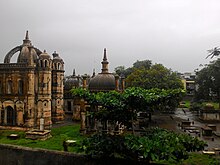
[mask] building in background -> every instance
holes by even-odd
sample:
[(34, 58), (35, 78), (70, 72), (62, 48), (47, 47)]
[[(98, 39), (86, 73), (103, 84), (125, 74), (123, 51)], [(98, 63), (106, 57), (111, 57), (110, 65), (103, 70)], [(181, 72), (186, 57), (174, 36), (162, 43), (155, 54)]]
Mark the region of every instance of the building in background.
[(192, 99), (193, 95), (194, 96), (196, 89), (195, 79), (196, 77), (195, 73), (184, 73), (180, 75), (181, 77), (182, 82), (185, 90), (186, 90), (186, 99)]

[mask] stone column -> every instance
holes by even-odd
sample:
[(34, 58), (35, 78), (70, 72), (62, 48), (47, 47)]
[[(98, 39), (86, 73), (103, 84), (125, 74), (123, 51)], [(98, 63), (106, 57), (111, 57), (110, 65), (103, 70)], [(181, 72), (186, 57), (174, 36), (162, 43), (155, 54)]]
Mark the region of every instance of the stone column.
[(4, 124), (7, 125), (7, 109), (5, 109), (4, 112)]
[(123, 76), (121, 76), (121, 90), (124, 91), (125, 87), (125, 77)]
[(87, 85), (87, 76), (85, 75), (82, 76), (83, 80), (83, 88), (86, 89)]
[(85, 133), (86, 127), (86, 114), (85, 103), (83, 99), (81, 99), (80, 102), (80, 112), (81, 124), (80, 131), (81, 133)]
[(44, 131), (44, 118), (42, 118), (44, 117), (40, 118), (40, 131)]
[(119, 76), (117, 75), (115, 75), (115, 90), (118, 91), (119, 91)]

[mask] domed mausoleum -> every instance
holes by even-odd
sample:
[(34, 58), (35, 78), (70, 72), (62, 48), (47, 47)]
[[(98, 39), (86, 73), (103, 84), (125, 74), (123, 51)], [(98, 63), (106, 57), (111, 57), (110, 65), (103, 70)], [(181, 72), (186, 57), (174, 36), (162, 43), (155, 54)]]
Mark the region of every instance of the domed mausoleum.
[(119, 78), (118, 76), (111, 73), (109, 73), (108, 68), (109, 61), (108, 63), (107, 58), (106, 49), (104, 49), (104, 55), (102, 63), (101, 61), (102, 66), (101, 73), (99, 73), (89, 80), (88, 90), (93, 92), (97, 92), (104, 91), (102, 92), (114, 90), (119, 90), (118, 82)]
[[(31, 41), (29, 39), (28, 30), (21, 46), (17, 46), (8, 52), (4, 59), (4, 63), (0, 63), (0, 126), (16, 126), (28, 128), (39, 128), (40, 123), (40, 119), (44, 119), (44, 128), (50, 128), (52, 122), (63, 120), (64, 116), (63, 109), (63, 88), (64, 66), (64, 62), (55, 51), (53, 54), (53, 59), (46, 51), (42, 51), (32, 45)], [(18, 53), (17, 62), (12, 64), (11, 58)]]

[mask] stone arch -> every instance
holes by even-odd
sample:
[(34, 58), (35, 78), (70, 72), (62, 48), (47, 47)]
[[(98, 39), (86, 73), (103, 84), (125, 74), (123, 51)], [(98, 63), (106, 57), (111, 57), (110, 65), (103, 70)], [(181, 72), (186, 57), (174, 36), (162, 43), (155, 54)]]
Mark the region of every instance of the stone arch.
[(60, 70), (60, 63), (57, 63), (57, 69)]
[(17, 113), (15, 109), (10, 106), (7, 106), (5, 109), (5, 114), (6, 112), (5, 117), (8, 119), (4, 119), (8, 122), (4, 123), (7, 125), (14, 126), (17, 124)]
[(44, 60), (44, 64), (45, 68), (48, 67), (48, 60)]
[(7, 53), (4, 59), (4, 63), (10, 63), (10, 61), (12, 57), (16, 52), (21, 51), (22, 46), (18, 46), (12, 49), (12, 50)]

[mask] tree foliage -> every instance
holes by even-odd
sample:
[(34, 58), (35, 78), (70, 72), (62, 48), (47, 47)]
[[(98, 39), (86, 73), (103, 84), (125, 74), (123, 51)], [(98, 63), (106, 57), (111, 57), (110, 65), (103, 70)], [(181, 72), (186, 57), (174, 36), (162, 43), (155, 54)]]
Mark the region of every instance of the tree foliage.
[(218, 100), (220, 100), (220, 63), (220, 59), (218, 59), (216, 60), (209, 63), (211, 64), (209, 64), (199, 71), (197, 73), (196, 82), (198, 85), (198, 89), (196, 94), (196, 98), (198, 99), (202, 99), (209, 100), (213, 99), (213, 96), (216, 95)]
[(198, 139), (185, 134), (178, 134), (164, 129), (156, 128), (148, 130), (146, 134), (142, 137), (129, 134), (124, 135), (120, 135), (100, 134), (100, 133), (92, 135), (92, 136), (84, 140), (83, 144), (83, 148), (86, 154), (92, 157), (109, 159), (110, 158), (116, 158), (118, 157), (123, 159), (130, 160), (136, 162), (141, 160), (147, 162), (151, 161), (166, 160), (173, 160), (178, 161), (182, 159), (186, 159), (188, 156), (188, 152), (193, 151), (199, 151), (203, 149), (206, 144)]
[(138, 69), (134, 69), (132, 73), (126, 78), (126, 85), (129, 86), (141, 87), (147, 89), (155, 88), (166, 89), (171, 89), (180, 88), (182, 87), (182, 83), (180, 79), (175, 72), (173, 72), (169, 69), (168, 69), (161, 64), (154, 64), (148, 69), (147, 69), (143, 67)]
[(170, 69), (168, 69), (164, 66), (161, 64), (154, 64), (149, 60), (144, 60), (142, 61), (136, 61), (133, 65), (133, 67), (127, 68), (126, 70), (124, 66), (120, 66), (116, 68), (115, 67), (115, 72), (119, 75), (123, 74), (126, 78), (126, 86), (129, 87), (141, 87), (147, 89), (156, 88), (165, 89), (169, 89), (182, 88), (182, 83), (180, 79), (177, 74)]
[(136, 87), (131, 87), (126, 89), (123, 93), (119, 93), (115, 91), (105, 92), (92, 93), (85, 89), (79, 88), (70, 90), (74, 96), (80, 97), (84, 99), (92, 106), (98, 106), (102, 108), (98, 111), (93, 113), (92, 115), (95, 115), (97, 119), (104, 121), (110, 120), (111, 121), (117, 121), (127, 125), (131, 118), (136, 119), (136, 114), (140, 111), (151, 112), (156, 109), (161, 110), (165, 107), (169, 107), (171, 109), (177, 107), (179, 100), (180, 102), (181, 97), (185, 92), (181, 89), (171, 89), (167, 90), (161, 89), (151, 89), (147, 90), (142, 88)]

